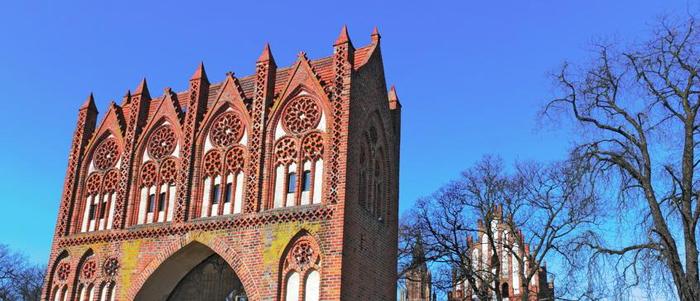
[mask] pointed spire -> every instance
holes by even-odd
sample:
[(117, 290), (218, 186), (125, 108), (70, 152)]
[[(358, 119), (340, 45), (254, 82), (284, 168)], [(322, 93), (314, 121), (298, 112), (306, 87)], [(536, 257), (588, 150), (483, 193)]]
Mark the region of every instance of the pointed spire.
[(147, 85), (146, 77), (145, 79), (144, 77), (133, 94), (134, 95), (141, 95), (141, 98), (144, 99), (150, 99), (150, 94)]
[(274, 60), (269, 43), (266, 42), (263, 50), (257, 61), (258, 62), (265, 62), (270, 61), (274, 62)]
[(123, 97), (122, 101), (120, 106), (124, 107), (130, 103), (131, 95), (130, 89), (129, 88)]
[(377, 27), (375, 26), (371, 34), (371, 39), (373, 44), (378, 44), (381, 38), (381, 36)]
[(337, 39), (334, 44), (334, 46), (346, 43), (350, 43), (350, 40), (347, 28), (346, 24), (345, 26), (344, 24), (339, 35)]
[(81, 110), (86, 109), (88, 109), (92, 111), (97, 111), (94, 98), (93, 93), (91, 92), (84, 103), (83, 104), (80, 108)]
[(392, 85), (389, 91), (388, 96), (389, 106), (391, 110), (398, 108), (402, 107), (401, 106), (396, 90), (394, 85)]
[(200, 62), (199, 66), (198, 67), (192, 76), (190, 80), (201, 80), (209, 82), (204, 68), (203, 62)]
[(392, 101), (398, 101), (398, 98), (396, 90), (394, 85), (393, 84), (390, 88), (389, 95), (389, 100)]

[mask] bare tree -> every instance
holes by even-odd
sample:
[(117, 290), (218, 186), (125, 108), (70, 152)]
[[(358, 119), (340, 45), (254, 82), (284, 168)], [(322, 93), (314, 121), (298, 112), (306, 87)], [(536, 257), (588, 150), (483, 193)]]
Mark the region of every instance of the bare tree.
[(29, 301), (40, 300), (42, 283), (43, 283), (44, 268), (29, 264), (26, 258), (19, 253), (13, 252), (5, 245), (0, 244), (0, 300), (6, 301), (20, 300)]
[[(543, 291), (549, 287), (532, 287), (533, 279), (543, 272), (539, 264), (552, 257), (565, 257), (567, 242), (573, 240), (583, 232), (578, 230), (594, 222), (596, 203), (591, 184), (585, 181), (586, 167), (576, 160), (546, 165), (533, 163), (516, 165), (514, 173), (507, 173), (499, 159), (485, 157), (473, 167), (465, 171), (460, 179), (445, 186), (431, 196), (418, 201), (416, 206), (404, 220), (402, 241), (406, 254), (415, 241), (411, 239), (420, 235), (426, 258), (437, 272), (433, 274), (436, 287), (445, 290), (453, 289), (457, 285), (462, 285), (480, 300), (501, 300), (510, 294), (502, 291), (501, 280), (515, 274), (518, 278), (521, 300), (530, 300), (533, 291)], [(476, 247), (494, 250), (476, 256), (473, 252)], [(463, 300), (471, 300), (472, 296), (462, 295)], [(470, 238), (479, 238), (478, 244)]]
[(555, 78), (562, 95), (551, 101), (544, 110), (546, 114), (563, 112), (572, 117), (575, 127), (579, 129), (576, 152), (593, 166), (597, 179), (606, 184), (609, 200), (607, 209), (616, 212), (609, 217), (614, 230), (634, 224), (628, 237), (611, 237), (608, 229), (593, 229), (577, 243), (578, 251), (589, 250), (590, 266), (605, 266), (606, 259), (617, 258), (610, 263), (619, 273), (616, 281), (626, 287), (639, 286), (641, 280), (656, 281), (669, 277), (680, 300), (700, 300), (700, 285), (698, 263), (697, 227), (700, 216), (700, 188), (696, 171), (700, 162), (696, 156), (700, 127), (697, 116), (700, 108), (700, 64), (698, 27), (693, 18), (680, 24), (663, 19), (648, 40), (621, 50), (610, 44), (597, 45), (593, 62), (576, 69), (565, 63)]

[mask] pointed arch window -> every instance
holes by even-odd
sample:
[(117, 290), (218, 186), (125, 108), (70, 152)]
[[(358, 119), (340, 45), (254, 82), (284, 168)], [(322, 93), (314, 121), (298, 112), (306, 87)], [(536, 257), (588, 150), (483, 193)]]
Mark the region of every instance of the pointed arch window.
[(77, 225), (80, 232), (86, 232), (104, 230), (112, 228), (116, 190), (119, 181), (120, 173), (118, 164), (121, 151), (116, 139), (110, 133), (105, 139), (100, 142), (93, 152), (91, 161), (88, 165), (88, 170), (89, 174), (84, 185), (82, 203), (79, 208)]
[(77, 280), (74, 287), (77, 287), (77, 301), (95, 301), (96, 293), (94, 282), (96, 280), (98, 272), (97, 261), (96, 256), (90, 253), (92, 252), (88, 250), (88, 255), (82, 259), (80, 264), (77, 266), (79, 267)]
[(320, 300), (321, 275), (320, 271), (321, 265), (321, 257), (318, 247), (310, 236), (303, 236), (295, 241), (291, 247), (287, 250), (287, 254), (283, 258), (280, 281), (282, 295), (281, 297), (282, 301), (316, 301)]
[(324, 114), (317, 100), (307, 95), (303, 95), (292, 99), (283, 110), (275, 130), (274, 154), (272, 171), (273, 187), (272, 199), (267, 208), (276, 208), (321, 203), (323, 191), (324, 150), (325, 132), (326, 127)]
[(62, 301), (67, 300), (67, 293), (69, 276), (71, 275), (71, 265), (69, 262), (67, 253), (64, 253), (58, 257), (54, 266), (54, 270), (52, 272), (51, 283), (49, 283), (53, 288), (51, 295), (49, 296), (49, 300), (56, 301)]
[(358, 201), (360, 206), (381, 222), (385, 220), (388, 212), (389, 196), (387, 192), (388, 182), (387, 169), (384, 149), (375, 126), (371, 125), (368, 130), (364, 131), (361, 147), (359, 163), (360, 163), (359, 170), (360, 177), (358, 183)]
[(176, 193), (176, 179), (179, 166), (178, 141), (177, 135), (170, 124), (166, 121), (153, 130), (147, 140), (143, 152), (138, 184), (139, 193), (138, 204), (134, 209), (138, 213), (133, 215), (136, 219), (133, 223), (140, 224), (145, 224), (171, 221), (173, 217)]
[(231, 108), (229, 108), (211, 121), (204, 143), (203, 156), (201, 165), (203, 170), (200, 182), (202, 196), (201, 203), (196, 203), (194, 213), (198, 217), (207, 217), (241, 213), (243, 209), (243, 201), (245, 189), (245, 172), (247, 153), (247, 136), (245, 124), (239, 113)]

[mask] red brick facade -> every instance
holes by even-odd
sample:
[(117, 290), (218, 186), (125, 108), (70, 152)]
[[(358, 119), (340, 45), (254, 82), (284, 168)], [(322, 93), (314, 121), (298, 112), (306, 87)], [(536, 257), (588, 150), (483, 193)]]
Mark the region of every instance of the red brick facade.
[[(401, 106), (393, 88), (387, 91), (378, 31), (372, 33), (370, 45), (355, 49), (344, 27), (329, 57), (309, 61), (303, 52), (292, 66), (278, 69), (267, 44), (257, 62), (255, 75), (238, 78), (229, 72), (221, 83), (210, 83), (201, 64), (190, 79), (188, 91), (176, 92), (166, 88), (162, 96), (151, 98), (145, 79), (133, 93), (127, 92), (120, 104), (111, 103), (99, 124), (92, 94), (79, 110), (43, 293), (43, 300), (164, 300), (189, 268), (214, 253), (230, 264), (250, 300), (285, 300), (286, 281), (294, 272), (302, 279), (320, 275), (319, 300), (392, 300), (396, 298), (396, 260), (398, 209), (398, 174)], [(301, 286), (298, 293), (301, 301), (307, 293)]]

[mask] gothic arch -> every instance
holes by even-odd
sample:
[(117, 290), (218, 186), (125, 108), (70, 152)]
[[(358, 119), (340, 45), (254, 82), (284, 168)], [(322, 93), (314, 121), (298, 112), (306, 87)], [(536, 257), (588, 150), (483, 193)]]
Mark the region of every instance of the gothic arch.
[[(88, 172), (90, 172), (91, 165), (96, 151), (101, 145), (104, 141), (110, 139), (114, 139), (119, 152), (118, 155), (121, 155), (124, 148), (123, 143), (123, 138), (120, 133), (120, 131), (113, 129), (110, 125), (110, 127), (104, 129), (100, 132), (95, 134), (94, 138), (89, 145), (86, 151), (86, 155), (83, 160), (83, 166), (82, 168)], [(116, 159), (115, 163), (117, 163), (120, 158), (120, 156)]]
[(325, 93), (318, 93), (314, 91), (315, 89), (311, 88), (304, 84), (299, 84), (283, 99), (275, 103), (270, 113), (271, 117), (268, 122), (268, 127), (267, 132), (268, 138), (274, 138), (274, 131), (286, 108), (295, 98), (306, 95), (314, 99), (322, 109), (326, 118), (325, 119), (327, 132), (331, 127), (333, 122), (332, 115), (332, 108), (329, 99)]
[[(320, 282), (323, 277), (323, 270), (322, 268), (324, 255), (316, 237), (312, 235), (305, 230), (301, 230), (290, 240), (280, 258), (278, 282), (278, 300), (283, 301), (312, 300), (311, 301), (319, 300), (320, 294)], [(317, 284), (308, 284), (309, 276), (316, 276)], [(290, 285), (290, 279), (295, 279), (295, 285)], [(315, 298), (309, 298), (310, 293), (314, 294)]]
[(96, 287), (96, 282), (99, 278), (98, 258), (92, 248), (87, 248), (77, 263), (71, 286), (72, 290), (71, 295), (73, 296), (70, 300), (85, 301), (90, 300), (91, 296), (94, 298), (94, 291)]
[(366, 124), (360, 131), (360, 151), (358, 159), (359, 172), (358, 189), (358, 204), (372, 214), (384, 221), (397, 217), (391, 215), (393, 204), (394, 187), (392, 183), (393, 175), (389, 172), (394, 170), (393, 161), (390, 156), (393, 152), (392, 142), (388, 140), (389, 135), (386, 131), (385, 124), (382, 122), (381, 113), (378, 109), (368, 114)]
[[(157, 114), (149, 121), (143, 134), (136, 145), (133, 160), (133, 179), (127, 204), (127, 225), (132, 225), (146, 223), (169, 222), (174, 214), (174, 207), (176, 191), (176, 177), (179, 166), (181, 149), (183, 141), (182, 131), (179, 120), (173, 108), (170, 112), (160, 109), (167, 104), (161, 103)], [(157, 196), (153, 203), (158, 202), (159, 206), (163, 203), (163, 208), (156, 211), (150, 215), (151, 220), (148, 220), (149, 216), (141, 210), (147, 209), (142, 205), (151, 194)], [(144, 170), (149, 167), (148, 171), (154, 173), (147, 176), (153, 183), (143, 184)], [(172, 103), (172, 100), (167, 97), (161, 101)], [(149, 186), (144, 197), (145, 186)], [(166, 199), (161, 199), (162, 194), (166, 195)], [(161, 141), (161, 145), (151, 140)]]
[[(182, 143), (183, 138), (182, 131), (179, 120), (177, 117), (166, 114), (159, 114), (162, 116), (156, 116), (157, 120), (152, 120), (145, 128), (145, 130), (140, 137), (135, 149), (135, 155), (134, 162), (135, 166), (139, 166), (143, 163), (143, 156), (147, 151), (148, 143), (152, 135), (160, 128), (165, 125), (168, 125), (173, 130), (177, 144), (176, 150), (178, 150)], [(173, 155), (179, 155), (175, 151)]]
[(240, 280), (250, 300), (260, 300), (259, 290), (249, 269), (235, 250), (223, 240), (217, 238), (210, 241), (201, 240), (191, 237), (188, 239), (175, 242), (166, 247), (149, 263), (140, 271), (136, 272), (135, 282), (127, 293), (127, 300), (163, 300), (161, 291), (171, 292), (182, 278), (200, 262), (210, 256), (216, 254), (225, 260)]
[[(76, 194), (72, 227), (72, 233), (104, 230), (111, 228), (111, 218), (113, 214), (116, 191), (124, 148), (123, 141), (120, 131), (111, 124), (106, 124), (95, 136), (88, 148), (80, 172), (79, 190)], [(94, 211), (89, 214), (99, 213), (97, 217), (93, 216), (88, 220), (88, 210)]]
[[(299, 84), (283, 100), (276, 103), (272, 110), (270, 119), (267, 125), (266, 152), (270, 154), (266, 163), (265, 170), (266, 175), (265, 182), (269, 192), (263, 202), (265, 209), (322, 203), (328, 190), (327, 183), (330, 158), (330, 133), (334, 122), (332, 112), (326, 95), (317, 93), (303, 84)], [(304, 179), (313, 184), (304, 188)], [(288, 152), (283, 149), (293, 147)]]
[[(250, 117), (241, 100), (234, 96), (230, 99), (221, 95), (216, 105), (205, 117), (196, 138), (197, 146), (194, 155), (195, 165), (202, 167), (194, 170), (193, 178), (192, 201), (189, 205), (191, 218), (196, 218), (241, 213), (245, 210), (245, 201), (247, 189), (246, 177), (250, 151), (248, 145), (251, 134)], [(219, 159), (216, 163), (220, 166), (214, 171), (209, 168), (212, 162), (206, 161), (211, 153), (217, 153)], [(218, 193), (224, 200), (214, 202), (211, 196), (215, 188), (224, 193)], [(231, 126), (238, 123), (239, 133), (235, 133), (237, 128)]]
[(68, 274), (59, 276), (57, 275), (58, 273), (59, 265), (66, 265), (60, 269), (66, 269), (60, 273), (66, 273), (70, 272), (70, 255), (68, 251), (64, 249), (58, 253), (52, 262), (51, 267), (48, 271), (46, 288), (44, 300), (52, 300), (56, 299), (57, 295), (62, 289), (67, 288), (67, 284)]

